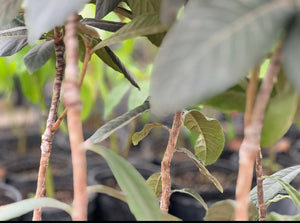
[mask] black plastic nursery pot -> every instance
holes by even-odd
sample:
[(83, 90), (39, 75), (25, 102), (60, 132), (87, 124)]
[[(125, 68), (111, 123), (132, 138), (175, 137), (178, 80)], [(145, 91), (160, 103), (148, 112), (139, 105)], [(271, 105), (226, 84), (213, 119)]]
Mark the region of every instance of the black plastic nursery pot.
[[(223, 188), (223, 193), (221, 193), (211, 181), (199, 171), (198, 167), (190, 160), (179, 163), (175, 163), (175, 165), (171, 165), (171, 178), (172, 184), (175, 189), (190, 188), (195, 190), (205, 201), (208, 207), (217, 201), (228, 199), (234, 199), (235, 195), (235, 189), (237, 173), (236, 167), (228, 160), (219, 159), (217, 162), (212, 165), (206, 167), (209, 171), (221, 184)], [(177, 192), (172, 194), (170, 200), (169, 213), (185, 221), (203, 221), (206, 211), (202, 205), (196, 199), (189, 195)]]
[[(96, 209), (94, 217), (94, 220), (99, 221), (136, 221), (135, 217), (130, 211), (128, 204), (116, 198), (101, 193), (97, 193), (96, 202)], [(88, 177), (90, 182), (94, 182), (90, 185), (95, 185), (100, 184), (112, 187), (115, 189), (120, 189), (114, 177), (112, 172), (108, 166), (104, 161), (101, 166), (96, 166), (88, 171)], [(160, 167), (146, 161), (138, 161), (136, 162), (132, 161), (131, 163), (139, 172), (142, 176), (146, 179), (156, 172), (160, 172)]]

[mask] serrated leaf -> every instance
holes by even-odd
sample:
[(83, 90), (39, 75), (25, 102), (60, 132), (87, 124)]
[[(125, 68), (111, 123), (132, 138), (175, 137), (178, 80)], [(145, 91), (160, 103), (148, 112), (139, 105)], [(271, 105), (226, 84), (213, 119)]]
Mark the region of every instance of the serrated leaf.
[(147, 136), (152, 129), (156, 127), (160, 127), (168, 129), (169, 128), (160, 123), (151, 123), (149, 124), (144, 125), (143, 129), (141, 131), (137, 132), (132, 135), (132, 141), (133, 145), (137, 145), (141, 140)]
[(288, 78), (293, 85), (299, 94), (300, 90), (300, 83), (299, 74), (300, 76), (298, 60), (297, 59), (300, 55), (299, 37), (300, 33), (300, 14), (298, 11), (298, 14), (294, 17), (292, 22), (287, 30), (287, 33), (283, 42), (283, 47), (282, 51), (283, 57), (283, 66), (286, 72)]
[[(274, 198), (283, 188), (279, 183), (272, 179), (263, 179), (264, 199), (265, 203)], [(271, 175), (272, 177), (276, 177), (282, 179), (284, 182), (289, 183), (300, 173), (300, 165), (296, 165), (298, 166), (294, 166), (283, 169)], [(250, 195), (250, 201), (254, 203), (257, 207), (257, 188), (256, 186), (251, 190)]]
[(258, 63), (259, 63), (270, 49), (279, 33), (283, 29), (286, 22), (294, 14), (294, 7), (291, 2), (278, 0), (263, 1), (259, 0), (240, 0), (220, 1), (216, 0), (204, 1), (192, 0), (187, 3), (182, 13), (182, 17), (174, 24), (168, 32), (161, 46), (155, 59), (151, 79), (150, 95), (152, 103), (151, 108), (152, 112), (158, 116), (163, 116), (194, 105), (202, 102), (222, 92), (238, 83), (242, 78), (247, 76), (250, 70)]
[(298, 97), (297, 93), (292, 86), (290, 82), (285, 79), (284, 80), (280, 80), (282, 85), (282, 89), (278, 91), (276, 95), (269, 100), (266, 110), (263, 125), (261, 136), (261, 147), (267, 147), (272, 145), (282, 137), (288, 130), (293, 122), (297, 107)]
[(25, 12), (24, 16), (26, 25), (28, 29), (28, 41), (30, 45), (34, 44), (39, 40), (43, 33), (47, 32), (57, 26), (62, 26), (66, 21), (69, 15), (76, 13), (82, 9), (89, 0), (73, 0), (71, 4), (69, 0), (50, 0), (52, 1), (44, 0), (37, 1), (35, 0), (25, 0)]
[(188, 157), (192, 159), (192, 160), (196, 165), (199, 169), (200, 172), (205, 176), (212, 182), (214, 183), (214, 184), (221, 193), (223, 193), (223, 189), (221, 184), (220, 183), (205, 167), (201, 162), (202, 161), (198, 160), (196, 156), (190, 151), (184, 148), (179, 148), (175, 150), (178, 152), (182, 152), (189, 156)]
[(96, 152), (104, 158), (108, 164), (116, 180), (122, 191), (126, 194), (127, 200), (130, 210), (138, 221), (152, 220), (153, 221), (162, 220), (162, 216), (157, 199), (155, 195), (151, 189), (147, 184), (143, 177), (129, 162), (122, 157), (116, 154), (111, 150), (101, 146), (93, 145), (86, 144), (85, 147), (90, 150)]
[(0, 32), (0, 55), (1, 57), (13, 55), (14, 54), (21, 50), (21, 49), (27, 45), (27, 30), (24, 24), (15, 18), (13, 21), (2, 30)]
[(201, 205), (202, 205), (207, 212), (208, 208), (207, 205), (201, 196), (194, 190), (190, 188), (184, 188), (182, 189), (176, 189), (172, 190), (172, 193), (178, 192), (180, 193), (184, 193), (189, 195), (193, 197), (197, 200), (198, 200)]
[(105, 39), (95, 46), (92, 50), (95, 51), (103, 47), (122, 41), (133, 38), (139, 36), (149, 35), (151, 34), (160, 33), (165, 31), (169, 28), (168, 27), (161, 24), (159, 18), (159, 14), (157, 13), (153, 13), (149, 14), (143, 14), (135, 18), (130, 22), (125, 25), (112, 35), (106, 39)]
[(21, 8), (22, 0), (8, 0), (10, 1), (4, 0), (0, 0), (0, 28), (2, 28), (8, 24), (17, 16), (20, 9)]
[(299, 211), (300, 209), (300, 195), (298, 191), (293, 187), (292, 186), (281, 179), (277, 177), (271, 176), (265, 176), (265, 178), (267, 178), (275, 180), (280, 183), (280, 184), (290, 196), (291, 199), (297, 207)]
[(156, 197), (159, 197), (161, 195), (162, 191), (162, 185), (161, 176), (161, 172), (160, 172), (152, 174), (146, 181), (147, 183), (151, 188), (154, 193), (155, 193)]
[(125, 25), (127, 23), (118, 22), (108, 21), (97, 19), (89, 18), (85, 18), (81, 20), (80, 19), (80, 23), (87, 25), (92, 26), (99, 29), (105, 30), (111, 32), (115, 32)]
[(36, 71), (46, 63), (50, 58), (54, 49), (54, 40), (49, 40), (51, 41), (46, 41), (39, 44), (29, 51), (24, 57), (24, 62), (29, 72), (32, 73)]
[(156, 12), (160, 12), (161, 0), (144, 0), (140, 1), (132, 0), (126, 0), (127, 3), (131, 9), (132, 12), (134, 16), (138, 16), (147, 13)]
[[(220, 201), (216, 202), (209, 207), (204, 218), (205, 221), (234, 221), (235, 219), (235, 209), (236, 203), (235, 201), (230, 199)], [(258, 211), (256, 207), (250, 202), (248, 206), (248, 217), (249, 221), (253, 221), (257, 219), (258, 213)]]
[(109, 13), (115, 8), (116, 8), (121, 0), (96, 0), (96, 11), (95, 18), (100, 19), (102, 19), (104, 17)]
[(101, 127), (88, 139), (87, 140), (94, 144), (100, 142), (110, 136), (111, 134), (127, 124), (132, 120), (148, 111), (150, 109), (150, 105), (149, 102), (145, 102), (145, 103), (126, 113), (108, 122)]
[(200, 134), (197, 140), (194, 148), (196, 157), (202, 161), (204, 165), (208, 165), (214, 163), (218, 158), (222, 152), (224, 147), (225, 139), (222, 127), (219, 122), (215, 119), (211, 119), (207, 118), (200, 112), (196, 110), (192, 110), (185, 114), (184, 121), (184, 126), (191, 131), (196, 132)]
[(37, 208), (48, 207), (60, 209), (65, 211), (70, 214), (71, 214), (71, 206), (55, 199), (46, 197), (42, 197), (40, 198), (31, 198), (20, 201), (6, 205), (1, 206), (0, 209), (0, 220), (2, 221), (6, 221), (16, 217), (18, 217), (31, 211)]

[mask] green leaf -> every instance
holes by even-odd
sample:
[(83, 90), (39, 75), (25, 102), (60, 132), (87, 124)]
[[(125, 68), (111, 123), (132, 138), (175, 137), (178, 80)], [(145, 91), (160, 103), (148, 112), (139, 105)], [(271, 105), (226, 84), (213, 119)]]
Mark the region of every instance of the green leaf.
[[(264, 202), (268, 203), (267, 202), (275, 197), (283, 188), (279, 183), (272, 179), (263, 179), (264, 198)], [(281, 170), (271, 175), (272, 177), (276, 177), (282, 179), (284, 182), (289, 183), (300, 173), (300, 165), (296, 165), (296, 166), (289, 167)], [(254, 203), (257, 207), (257, 186), (256, 186), (251, 190), (250, 195), (250, 201)]]
[(146, 79), (139, 81), (139, 83), (140, 89), (136, 88), (131, 89), (130, 92), (128, 99), (128, 109), (130, 110), (136, 107), (142, 103), (148, 98), (149, 94), (150, 82), (148, 79)]
[(215, 119), (206, 118), (202, 113), (196, 110), (191, 110), (185, 114), (184, 121), (184, 126), (191, 131), (199, 133), (194, 150), (195, 150), (195, 155), (202, 161), (204, 165), (208, 165), (214, 163), (218, 158), (222, 152), (224, 147), (225, 139), (222, 127), (219, 122)]
[(21, 49), (27, 45), (27, 30), (23, 23), (16, 19), (14, 19), (10, 24), (6, 26), (4, 30), (0, 31), (0, 55), (1, 57), (5, 56), (9, 56), (14, 54), (21, 50)]
[(129, 90), (130, 86), (127, 82), (121, 82), (121, 83), (114, 87), (108, 94), (106, 100), (105, 98), (104, 111), (104, 118), (107, 119), (113, 110), (113, 108), (119, 104), (121, 100), (127, 92)]
[(130, 121), (148, 111), (150, 107), (149, 102), (145, 102), (145, 103), (126, 113), (108, 122), (97, 130), (88, 140), (95, 144), (99, 142), (100, 142), (108, 137), (114, 132), (130, 122)]
[(96, 11), (95, 18), (100, 19), (102, 19), (104, 17), (109, 13), (115, 9), (113, 8), (116, 8), (121, 0), (96, 0)]
[(291, 82), (297, 91), (300, 92), (300, 81), (299, 77), (300, 73), (299, 70), (299, 66), (297, 58), (299, 58), (300, 54), (299, 38), (300, 32), (300, 14), (298, 11), (298, 13), (293, 19), (293, 20), (287, 30), (287, 33), (283, 42), (283, 48), (282, 52), (283, 56), (283, 66), (286, 72), (288, 78)]
[(54, 47), (54, 40), (50, 40), (50, 41), (43, 42), (39, 44), (29, 51), (24, 57), (24, 62), (29, 72), (32, 73), (39, 69), (49, 60), (52, 54)]
[(125, 194), (121, 191), (120, 191), (108, 186), (97, 184), (99, 185), (95, 185), (89, 186), (87, 188), (88, 194), (95, 193), (102, 193), (118, 199), (122, 201), (127, 202), (127, 200)]
[(144, 221), (151, 220), (153, 221), (162, 220), (162, 217), (158, 202), (155, 195), (149, 186), (144, 179), (140, 174), (130, 163), (120, 156), (114, 153), (113, 151), (101, 146), (91, 145), (86, 144), (86, 148), (99, 154), (105, 159), (114, 175), (118, 184), (123, 192), (126, 194), (127, 200), (130, 210), (133, 214), (137, 221)]
[(41, 198), (31, 198), (20, 201), (6, 205), (1, 206), (0, 209), (0, 220), (2, 221), (6, 221), (16, 217), (20, 216), (29, 212), (37, 208), (47, 207), (60, 209), (65, 211), (71, 215), (71, 206), (52, 198), (43, 197)]
[(207, 212), (208, 209), (207, 205), (201, 196), (194, 190), (189, 188), (184, 188), (182, 189), (176, 189), (172, 190), (172, 194), (176, 192), (183, 193), (187, 194), (193, 197), (197, 200), (198, 200)]
[(141, 131), (137, 132), (132, 135), (132, 141), (133, 145), (137, 145), (142, 139), (146, 137), (153, 128), (157, 127), (161, 127), (166, 129), (169, 130), (168, 127), (167, 127), (160, 123), (152, 123), (144, 125), (143, 129)]
[(272, 212), (270, 213), (266, 216), (265, 221), (300, 221), (300, 214), (291, 216), (289, 215), (285, 215), (279, 214), (275, 212)]
[[(278, 92), (276, 96), (272, 97), (269, 101), (265, 114), (263, 126), (261, 136), (261, 147), (267, 147), (272, 145), (282, 137), (288, 130), (293, 122), (297, 107), (298, 97), (297, 93), (292, 86), (289, 81), (285, 80), (281, 80), (279, 84), (283, 84), (282, 89)], [(285, 82), (284, 84), (281, 82)]]
[(115, 32), (125, 25), (127, 23), (118, 22), (108, 21), (97, 19), (89, 18), (85, 18), (81, 20), (80, 19), (80, 23), (91, 26), (104, 30), (112, 32)]
[(162, 185), (161, 176), (161, 172), (160, 172), (152, 174), (146, 181), (147, 183), (151, 188), (154, 193), (155, 193), (156, 197), (160, 197), (160, 196), (162, 192)]
[(161, 24), (159, 18), (159, 14), (157, 13), (153, 13), (149, 14), (145, 14), (138, 16), (135, 18), (130, 22), (125, 25), (112, 35), (106, 39), (105, 39), (95, 46), (92, 50), (95, 51), (103, 47), (119, 42), (136, 37), (141, 36), (147, 35), (164, 32), (168, 29), (168, 27)]
[(292, 186), (281, 179), (277, 177), (271, 176), (265, 176), (265, 178), (267, 178), (275, 180), (280, 183), (280, 184), (290, 196), (290, 197), (296, 206), (297, 206), (298, 210), (300, 210), (300, 195), (298, 191), (293, 187)]
[(20, 75), (20, 80), (21, 88), (23, 93), (31, 102), (36, 103), (40, 102), (40, 101), (42, 97), (39, 86), (37, 82), (38, 82), (37, 78), (35, 78), (35, 76), (29, 74), (29, 73), (26, 72)]
[[(216, 202), (209, 207), (204, 218), (205, 221), (234, 221), (235, 219), (235, 207), (236, 203), (235, 201), (230, 199), (220, 201)], [(256, 207), (250, 201), (248, 208), (248, 215), (249, 221), (253, 221), (257, 219), (258, 213), (258, 211)]]
[(288, 195), (277, 194), (275, 197), (267, 202), (266, 201), (266, 205), (268, 205), (272, 203), (277, 202), (284, 199), (288, 199), (292, 198)]
[(132, 0), (126, 0), (127, 3), (131, 9), (132, 12), (134, 16), (138, 16), (144, 14), (154, 12), (160, 12), (161, 0), (144, 0), (140, 1)]
[(21, 8), (22, 0), (9, 0), (11, 1), (4, 0), (0, 0), (0, 28), (7, 25), (8, 24), (17, 16), (20, 9)]
[(203, 105), (205, 105), (226, 113), (235, 111), (240, 113), (244, 113), (245, 112), (246, 98), (246, 92), (238, 86), (235, 86), (203, 102)]
[(69, 15), (76, 13), (82, 9), (89, 0), (73, 0), (71, 5), (69, 0), (57, 0), (45, 1), (25, 0), (26, 7), (24, 16), (26, 25), (28, 29), (28, 41), (30, 45), (34, 44), (39, 40), (43, 33), (51, 30), (55, 27), (64, 25)]
[(209, 172), (201, 162), (201, 161), (197, 159), (193, 153), (188, 150), (184, 148), (180, 148), (176, 149), (176, 152), (182, 152), (189, 156), (188, 157), (192, 159), (192, 160), (196, 165), (199, 169), (199, 171), (211, 181), (212, 181), (217, 188), (221, 193), (223, 193), (223, 189), (222, 186), (218, 180)]
[(216, 0), (204, 1), (193, 0), (187, 2), (179, 20), (172, 27), (168, 32), (161, 46), (155, 59), (151, 79), (150, 97), (152, 102), (151, 108), (152, 112), (158, 116), (163, 116), (204, 101), (222, 92), (238, 83), (242, 78), (247, 76), (249, 72), (266, 54), (271, 48), (275, 40), (287, 21), (294, 14), (294, 7), (291, 1), (272, 0), (268, 1), (254, 0), (250, 1), (238, 0), (220, 1)]

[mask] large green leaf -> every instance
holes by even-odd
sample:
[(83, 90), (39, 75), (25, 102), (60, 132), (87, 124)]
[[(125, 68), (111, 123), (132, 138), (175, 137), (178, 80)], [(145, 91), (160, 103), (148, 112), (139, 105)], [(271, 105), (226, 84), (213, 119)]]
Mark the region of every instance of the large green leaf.
[[(264, 202), (267, 202), (275, 197), (283, 188), (280, 183), (276, 182), (277, 181), (272, 179), (268, 178), (263, 180), (264, 198)], [(300, 165), (296, 165), (296, 166), (289, 167), (281, 170), (270, 176), (275, 177), (282, 179), (284, 182), (289, 183), (300, 173)], [(257, 207), (257, 188), (256, 186), (251, 190), (250, 195), (250, 201), (252, 201)]]
[(126, 113), (108, 122), (97, 130), (88, 140), (94, 144), (100, 142), (108, 137), (114, 132), (129, 123), (130, 121), (146, 112), (150, 109), (150, 106), (148, 101), (145, 102), (145, 103)]
[(270, 176), (266, 176), (266, 178), (269, 178), (275, 180), (280, 183), (280, 184), (290, 196), (290, 197), (296, 206), (297, 206), (298, 210), (300, 210), (300, 195), (298, 191), (293, 187), (292, 186), (281, 179), (277, 177)]
[(285, 69), (287, 75), (289, 79), (297, 91), (300, 92), (300, 79), (299, 77), (300, 73), (299, 68), (299, 64), (297, 58), (299, 58), (300, 56), (299, 35), (300, 37), (300, 13), (298, 13), (293, 19), (287, 31), (283, 44), (283, 65)]
[(200, 172), (205, 176), (212, 182), (214, 183), (214, 184), (221, 193), (223, 193), (223, 189), (221, 184), (220, 183), (206, 168), (201, 162), (201, 161), (196, 158), (193, 153), (188, 150), (184, 148), (179, 148), (175, 150), (178, 152), (182, 152), (189, 156), (188, 157), (192, 159), (192, 160), (199, 169)]
[(279, 84), (282, 85), (280, 90), (278, 88), (277, 94), (269, 100), (269, 102), (265, 114), (261, 137), (261, 147), (267, 147), (272, 145), (282, 137), (287, 131), (290, 127), (293, 122), (297, 107), (298, 101), (298, 95), (290, 83), (290, 82), (284, 79), (281, 79)]
[(11, 1), (4, 0), (0, 0), (0, 28), (7, 25), (8, 24), (18, 15), (18, 11), (20, 10), (22, 2), (22, 0), (9, 0)]
[(214, 163), (218, 158), (222, 152), (224, 147), (225, 139), (222, 127), (219, 122), (215, 119), (206, 118), (202, 113), (196, 110), (191, 110), (185, 114), (184, 119), (184, 126), (191, 131), (199, 133), (199, 135), (194, 148), (196, 157), (197, 157), (202, 161), (204, 165), (208, 165)]
[(152, 13), (148, 14), (143, 14), (135, 18), (130, 22), (125, 25), (112, 35), (106, 39), (105, 39), (95, 46), (92, 50), (96, 51), (97, 50), (103, 47), (122, 41), (133, 38), (139, 36), (149, 35), (151, 34), (160, 33), (165, 31), (169, 28), (166, 26), (161, 24), (159, 18), (159, 14), (157, 13)]
[(140, 174), (130, 163), (120, 156), (116, 154), (111, 150), (101, 146), (91, 145), (86, 144), (86, 148), (99, 154), (105, 159), (114, 175), (118, 184), (123, 192), (126, 194), (127, 200), (130, 210), (138, 221), (147, 220), (157, 221), (158, 220), (162, 220), (162, 217), (158, 202), (154, 193), (146, 182), (144, 178)]
[(151, 80), (150, 95), (152, 104), (151, 109), (154, 114), (163, 116), (204, 101), (222, 92), (238, 83), (242, 78), (247, 76), (250, 70), (259, 63), (271, 48), (274, 41), (284, 26), (286, 22), (294, 12), (294, 6), (292, 1), (270, 0), (263, 1), (259, 0), (230, 0), (224, 1), (212, 0), (208, 1), (190, 0), (186, 5), (182, 13), (182, 17), (176, 22), (168, 32), (159, 50), (155, 60)]
[(42, 66), (49, 60), (51, 56), (54, 49), (54, 40), (49, 40), (51, 41), (46, 41), (39, 44), (29, 51), (24, 57), (24, 62), (29, 72), (32, 73), (39, 69)]
[(65, 211), (70, 214), (71, 214), (71, 206), (55, 199), (51, 198), (44, 197), (42, 198), (31, 198), (20, 201), (6, 205), (1, 206), (0, 209), (0, 220), (2, 221), (6, 221), (16, 217), (20, 216), (29, 212), (37, 208), (47, 207), (60, 209)]
[[(204, 218), (205, 221), (234, 221), (235, 219), (235, 209), (236, 203), (235, 201), (230, 199), (220, 201), (216, 202), (209, 207)], [(252, 221), (257, 220), (258, 212), (257, 208), (250, 202), (248, 206), (248, 217), (249, 221)]]
[(45, 1), (25, 0), (26, 7), (25, 10), (25, 22), (28, 29), (28, 40), (29, 44), (33, 44), (40, 39), (43, 33), (49, 31), (55, 27), (64, 25), (69, 15), (76, 13), (82, 9), (89, 0), (73, 0), (71, 4), (69, 0), (57, 0)]
[(100, 19), (101, 19), (105, 16), (115, 8), (116, 8), (119, 3), (122, 0), (96, 0), (96, 11), (95, 18)]
[(230, 112), (235, 111), (240, 113), (244, 113), (245, 112), (246, 98), (246, 91), (237, 85), (209, 99), (202, 103), (205, 105), (226, 113), (226, 112)]
[(21, 50), (23, 47), (27, 45), (27, 30), (24, 23), (23, 24), (20, 20), (14, 19), (11, 23), (4, 27), (4, 28), (5, 29), (0, 31), (0, 55), (1, 57), (5, 56), (9, 56), (14, 54)]

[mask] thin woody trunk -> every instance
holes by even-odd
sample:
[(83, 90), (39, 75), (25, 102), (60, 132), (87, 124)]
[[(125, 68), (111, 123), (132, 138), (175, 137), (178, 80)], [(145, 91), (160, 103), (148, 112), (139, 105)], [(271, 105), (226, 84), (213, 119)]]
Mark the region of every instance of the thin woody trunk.
[(87, 221), (87, 215), (88, 197), (86, 189), (87, 183), (86, 155), (85, 150), (81, 148), (81, 144), (84, 140), (83, 135), (81, 119), (80, 115), (82, 106), (80, 98), (80, 92), (78, 76), (79, 72), (78, 61), (78, 54), (77, 21), (77, 15), (73, 14), (68, 19), (66, 27), (65, 43), (66, 49), (66, 65), (64, 103), (67, 110), (67, 121), (72, 155), (73, 175), (74, 198), (73, 202), (72, 221)]
[(170, 166), (171, 162), (171, 161), (173, 157), (177, 140), (183, 121), (182, 112), (180, 111), (174, 114), (173, 124), (170, 133), (168, 144), (162, 160), (161, 163), (161, 167), (162, 191), (160, 207), (162, 211), (168, 212), (170, 200), (171, 192)]
[[(46, 129), (43, 135), (42, 134), (41, 153), (40, 165), (39, 169), (37, 187), (35, 198), (44, 197), (46, 192), (46, 188), (45, 184), (46, 178), (46, 173), (51, 152), (52, 148), (52, 142), (55, 131), (52, 130), (52, 127), (55, 122), (55, 120), (57, 113), (59, 102), (62, 82), (65, 65), (64, 57), (65, 48), (61, 36), (57, 36), (59, 31), (56, 30), (57, 35), (55, 41), (56, 65), (56, 76), (54, 81), (53, 90), (53, 95), (50, 109), (47, 121)], [(41, 208), (34, 210), (33, 221), (41, 221)]]
[(239, 155), (239, 169), (237, 182), (236, 189), (236, 200), (235, 221), (248, 221), (248, 212), (249, 196), (253, 174), (254, 163), (258, 153), (260, 152), (260, 145), (261, 133), (263, 125), (265, 109), (266, 109), (274, 83), (274, 79), (277, 75), (279, 73), (281, 60), (281, 43), (279, 43), (273, 54), (267, 71), (262, 84), (254, 106), (251, 123), (245, 127), (245, 136), (240, 148)]

